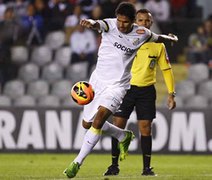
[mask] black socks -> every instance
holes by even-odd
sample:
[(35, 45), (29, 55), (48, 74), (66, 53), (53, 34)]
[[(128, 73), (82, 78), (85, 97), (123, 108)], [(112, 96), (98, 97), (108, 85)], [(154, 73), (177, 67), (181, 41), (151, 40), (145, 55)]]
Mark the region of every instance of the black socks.
[(112, 155), (112, 163), (113, 165), (117, 165), (118, 167), (118, 163), (120, 151), (118, 147), (118, 140), (117, 139), (112, 137), (111, 141), (112, 139), (112, 151), (111, 149)]
[(152, 147), (152, 136), (142, 136), (141, 134), (141, 148), (143, 155), (143, 168), (146, 169), (144, 168), (149, 168), (150, 166), (151, 159)]

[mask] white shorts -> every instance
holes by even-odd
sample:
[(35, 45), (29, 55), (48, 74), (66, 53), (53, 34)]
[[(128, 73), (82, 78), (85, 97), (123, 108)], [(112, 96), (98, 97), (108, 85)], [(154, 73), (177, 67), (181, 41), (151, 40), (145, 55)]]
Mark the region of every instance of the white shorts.
[(91, 77), (89, 82), (92, 86), (94, 90), (95, 94), (93, 101), (87, 105), (84, 106), (83, 113), (83, 120), (87, 122), (93, 122), (94, 117), (98, 110), (99, 106), (102, 106), (108, 109), (114, 114), (119, 107), (122, 102), (123, 98), (124, 97), (126, 93), (126, 89), (123, 87), (118, 86), (120, 85), (106, 85), (106, 83), (99, 80), (98, 79), (94, 73), (93, 73)]

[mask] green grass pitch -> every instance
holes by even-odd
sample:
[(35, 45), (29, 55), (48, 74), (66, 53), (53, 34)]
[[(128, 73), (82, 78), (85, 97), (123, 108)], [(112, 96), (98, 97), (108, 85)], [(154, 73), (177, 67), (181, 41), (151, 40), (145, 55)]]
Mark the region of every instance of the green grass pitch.
[[(166, 155), (153, 155), (152, 160), (152, 166), (154, 167), (154, 171), (159, 175), (156, 177), (145, 177), (141, 176), (141, 170), (142, 168), (141, 163), (142, 159), (140, 155), (136, 155), (132, 154), (128, 155), (126, 160), (120, 163), (120, 168), (121, 170), (119, 175), (115, 177), (103, 177), (102, 174), (110, 164), (111, 156), (108, 154), (92, 154), (87, 157), (84, 163), (77, 175), (74, 179), (91, 180), (135, 180), (144, 179), (152, 180), (150, 179), (161, 180), (212, 180), (212, 155)], [(67, 179), (62, 173), (67, 166), (74, 158), (77, 154), (4, 154), (0, 153), (0, 180), (60, 180)]]

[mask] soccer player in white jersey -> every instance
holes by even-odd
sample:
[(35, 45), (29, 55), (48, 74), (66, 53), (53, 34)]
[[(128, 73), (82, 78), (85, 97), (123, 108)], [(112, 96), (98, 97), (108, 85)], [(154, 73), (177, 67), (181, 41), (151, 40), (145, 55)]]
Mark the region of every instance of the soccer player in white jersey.
[(81, 20), (80, 23), (84, 27), (96, 30), (102, 33), (102, 41), (98, 53), (98, 58), (96, 68), (92, 74), (89, 81), (93, 87), (95, 92), (94, 100), (88, 105), (84, 106), (83, 119), (83, 127), (87, 129), (80, 152), (71, 164), (65, 169), (64, 173), (67, 177), (71, 178), (75, 177), (87, 155), (90, 153), (99, 140), (102, 134), (108, 134), (118, 139), (120, 151), (120, 160), (124, 160), (128, 152), (128, 148), (131, 141), (134, 137), (133, 133), (130, 131), (124, 130), (117, 127), (106, 121), (111, 114), (115, 113), (117, 109), (120, 105), (125, 94), (126, 90), (130, 88), (130, 81), (131, 77), (130, 73), (132, 62), (139, 47), (145, 42), (166, 40), (177, 41), (177, 37), (175, 36), (158, 35), (143, 27), (140, 27), (134, 23), (136, 12), (135, 7), (130, 3), (124, 2), (119, 4), (116, 10), (116, 18), (112, 18), (96, 21), (89, 19)]

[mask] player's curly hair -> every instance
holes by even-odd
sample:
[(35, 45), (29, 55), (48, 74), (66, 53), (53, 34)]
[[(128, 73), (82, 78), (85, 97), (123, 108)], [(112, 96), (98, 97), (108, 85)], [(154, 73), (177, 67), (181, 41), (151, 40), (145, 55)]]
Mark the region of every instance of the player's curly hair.
[(133, 4), (128, 2), (124, 2), (120, 3), (116, 9), (116, 12), (115, 10), (116, 15), (123, 15), (127, 17), (132, 21), (134, 21), (136, 16), (136, 10)]

